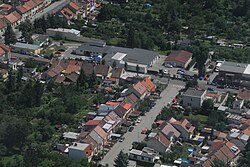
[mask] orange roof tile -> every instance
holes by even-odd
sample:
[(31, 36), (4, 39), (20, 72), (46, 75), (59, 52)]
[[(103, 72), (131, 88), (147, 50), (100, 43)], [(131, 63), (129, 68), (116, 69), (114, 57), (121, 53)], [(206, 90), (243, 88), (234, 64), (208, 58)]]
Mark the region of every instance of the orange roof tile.
[(6, 16), (5, 17), (5, 18), (8, 22), (12, 24), (13, 23), (17, 22), (19, 19), (12, 13), (11, 13)]
[(100, 120), (90, 120), (88, 121), (87, 121), (85, 125), (88, 126), (96, 126), (102, 121)]
[(106, 102), (106, 105), (110, 105), (115, 106), (120, 104), (120, 102), (115, 102), (110, 101)]
[(146, 88), (141, 82), (137, 82), (133, 87), (138, 93), (142, 95), (143, 94), (146, 92)]
[(7, 26), (3, 20), (1, 18), (0, 20), (0, 29), (1, 29)]
[(94, 129), (94, 130), (98, 135), (102, 137), (102, 139), (105, 139), (107, 137), (107, 133), (99, 126), (96, 126)]
[(167, 57), (165, 60), (166, 61), (174, 61), (178, 62), (185, 63), (192, 57), (192, 53), (182, 50), (183, 51), (175, 51), (173, 52), (168, 56)]
[(154, 92), (155, 90), (155, 86), (153, 82), (147, 77), (145, 78), (141, 81), (142, 85), (144, 85), (146, 88), (148, 92)]
[(42, 4), (44, 2), (41, 0), (31, 0), (34, 2), (38, 5)]
[(80, 10), (80, 7), (76, 4), (74, 2), (70, 2), (69, 5), (71, 7), (76, 11)]

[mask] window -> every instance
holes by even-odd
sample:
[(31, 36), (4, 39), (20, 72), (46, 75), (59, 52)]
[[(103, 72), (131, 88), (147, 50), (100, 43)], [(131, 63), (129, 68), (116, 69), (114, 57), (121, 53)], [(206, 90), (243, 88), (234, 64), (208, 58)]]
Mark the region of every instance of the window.
[(193, 101), (192, 97), (191, 100), (192, 101)]

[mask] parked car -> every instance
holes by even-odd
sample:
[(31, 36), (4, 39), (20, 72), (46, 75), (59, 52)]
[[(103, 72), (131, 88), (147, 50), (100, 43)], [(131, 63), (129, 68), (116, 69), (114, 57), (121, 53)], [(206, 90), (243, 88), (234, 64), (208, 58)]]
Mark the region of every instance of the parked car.
[(177, 73), (178, 74), (185, 74), (185, 71), (178, 70)]
[(165, 67), (172, 68), (174, 67), (170, 64), (165, 64)]
[(131, 132), (135, 129), (134, 128), (132, 125), (131, 127), (129, 127), (128, 131)]
[(214, 89), (210, 87), (208, 87), (207, 90), (210, 91), (214, 91)]
[(168, 70), (166, 68), (163, 72), (164, 74), (168, 74)]
[(137, 122), (138, 123), (140, 123), (142, 121), (138, 119)]
[(122, 137), (117, 141), (122, 142), (123, 142), (125, 138), (126, 137)]
[(146, 134), (148, 130), (147, 128), (143, 128), (141, 132), (141, 134)]
[(225, 87), (224, 85), (218, 85), (217, 88), (222, 89), (226, 88)]

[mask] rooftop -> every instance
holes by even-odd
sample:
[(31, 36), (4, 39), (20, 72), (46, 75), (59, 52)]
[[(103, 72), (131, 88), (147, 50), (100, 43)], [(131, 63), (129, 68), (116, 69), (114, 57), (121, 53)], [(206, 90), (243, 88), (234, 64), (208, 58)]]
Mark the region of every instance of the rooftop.
[(82, 151), (86, 149), (89, 145), (90, 144), (82, 143), (74, 142), (76, 143), (72, 143), (74, 144), (70, 146), (69, 149), (73, 149)]
[(185, 95), (187, 96), (200, 97), (207, 91), (203, 90), (199, 90), (191, 88), (190, 88), (182, 95), (186, 96)]
[(193, 54), (192, 53), (187, 51), (182, 50), (180, 51), (174, 51), (164, 60), (167, 61), (175, 61), (183, 63), (185, 63), (191, 58)]
[(220, 70), (220, 71), (227, 72), (239, 73), (243, 73), (247, 67), (249, 65), (247, 64), (241, 63), (229, 62), (225, 62), (221, 65)]
[(16, 44), (12, 45), (12, 47), (23, 48), (34, 50), (38, 49), (40, 46), (36, 45), (23, 43), (17, 42)]
[(77, 139), (78, 139), (80, 134), (79, 133), (69, 132), (64, 132), (63, 134), (63, 138), (72, 139), (76, 140)]

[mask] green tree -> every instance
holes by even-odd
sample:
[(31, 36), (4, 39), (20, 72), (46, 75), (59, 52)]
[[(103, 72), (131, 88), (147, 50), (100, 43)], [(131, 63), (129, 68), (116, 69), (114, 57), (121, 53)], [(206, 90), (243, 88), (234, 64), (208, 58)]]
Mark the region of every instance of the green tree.
[(32, 37), (31, 37), (34, 30), (34, 28), (31, 22), (29, 21), (31, 20), (26, 20), (26, 21), (21, 23), (18, 28), (19, 28), (19, 30), (22, 34), (23, 38), (24, 36), (25, 41), (29, 43), (30, 44), (34, 43), (33, 42), (33, 41)]
[(211, 166), (214, 167), (227, 167), (230, 166), (223, 161), (218, 159), (214, 159), (212, 162)]
[(203, 114), (208, 115), (209, 115), (210, 112), (213, 111), (214, 105), (213, 101), (211, 99), (207, 99), (203, 101), (201, 109)]
[(15, 84), (16, 80), (15, 82), (15, 77), (11, 69), (9, 72), (9, 73), (7, 81), (5, 85), (7, 92), (13, 92), (15, 89)]
[(124, 151), (120, 151), (120, 152), (116, 158), (114, 162), (115, 163), (114, 166), (117, 167), (127, 167), (129, 163), (128, 159), (128, 155), (124, 153), (122, 152)]
[(5, 38), (3, 39), (5, 39), (5, 43), (6, 45), (15, 44), (17, 40), (16, 37), (16, 36), (11, 26), (9, 25), (8, 25), (6, 30), (4, 34)]
[(84, 87), (86, 83), (87, 79), (87, 78), (84, 71), (83, 70), (82, 68), (80, 71), (80, 74), (77, 80), (77, 87), (79, 88), (80, 87)]

